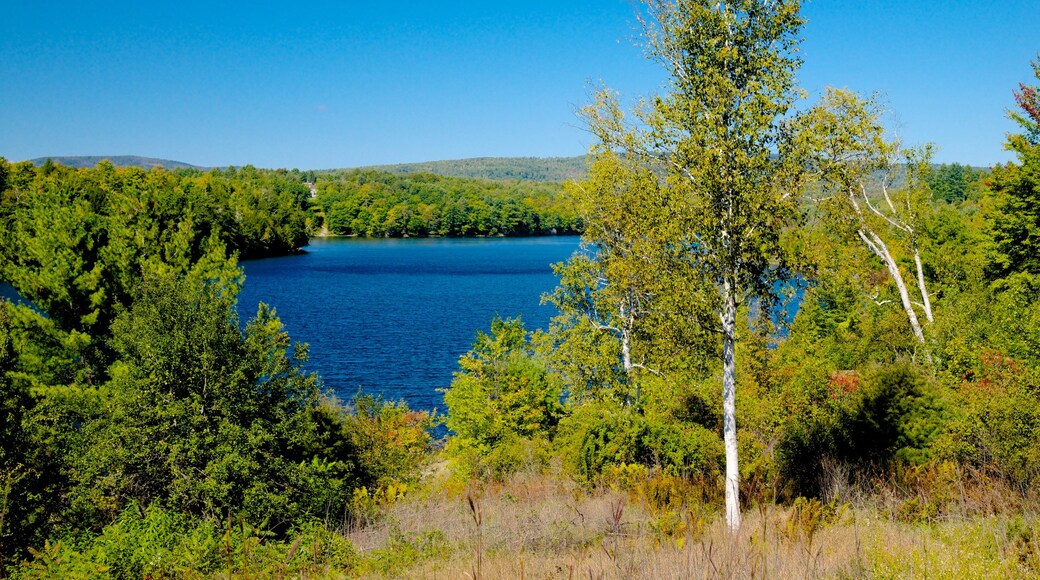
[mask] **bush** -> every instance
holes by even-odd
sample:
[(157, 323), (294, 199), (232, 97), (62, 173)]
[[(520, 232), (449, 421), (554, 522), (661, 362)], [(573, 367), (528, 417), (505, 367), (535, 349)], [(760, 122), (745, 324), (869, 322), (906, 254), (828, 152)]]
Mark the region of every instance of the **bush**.
[(578, 407), (561, 423), (558, 447), (562, 449), (566, 464), (585, 482), (595, 483), (608, 467), (624, 464), (639, 464), (649, 467), (658, 467), (671, 476), (712, 475), (720, 473), (724, 454), (722, 442), (717, 434), (697, 424), (685, 423), (672, 419), (652, 420), (635, 410), (611, 401), (589, 402)]
[(316, 469), (326, 476), (345, 476), (345, 470), (325, 469), (313, 461), (319, 433), (311, 412), (320, 402), (315, 378), (301, 371), (307, 353), (302, 345), (291, 345), (275, 313), (262, 304), (256, 317), (241, 331), (231, 295), (220, 287), (183, 278), (158, 276), (144, 281), (131, 308), (118, 316), (113, 326), (113, 345), (118, 358), (111, 371), (112, 381), (101, 390), (103, 413), (82, 427), (86, 450), (71, 459), (75, 488), (72, 496), (87, 518), (112, 518), (133, 500), (142, 503), (160, 502), (184, 513), (204, 517), (220, 517), (228, 513), (242, 514), (250, 521), (272, 524), (318, 515), (311, 503)]
[(932, 445), (940, 433), (947, 416), (944, 404), (935, 393), (935, 387), (926, 382), (920, 370), (906, 362), (874, 369), (861, 380), (851, 380), (852, 374), (831, 376), (836, 388), (832, 404), (828, 407), (807, 408), (788, 419), (776, 450), (780, 473), (793, 496), (816, 497), (820, 496), (824, 464), (830, 462), (853, 465), (860, 469), (886, 469), (895, 462), (922, 463), (931, 457)]
[(1017, 360), (1001, 352), (989, 350), (978, 355), (974, 368), (963, 375), (964, 381), (957, 390), (958, 412), (948, 424), (937, 445), (939, 455), (994, 474), (1023, 491), (1032, 488), (1040, 474), (1040, 392), (1035, 372)]
[(865, 378), (863, 387), (848, 409), (841, 409), (838, 425), (840, 432), (835, 441), (837, 458), (846, 462), (884, 466), (894, 459), (914, 463), (921, 463), (930, 458), (930, 445), (939, 433), (945, 418), (945, 411), (932, 386), (926, 382), (920, 370), (906, 363), (876, 369)]
[(563, 411), (560, 388), (554, 377), (550, 375), (545, 362), (535, 355), (526, 331), (520, 319), (504, 320), (495, 318), (491, 325), (491, 334), (479, 333), (471, 351), (460, 359), (460, 370), (444, 395), (448, 411), (446, 423), (453, 434), (445, 449), (459, 466), (463, 474), (485, 477), (500, 477), (534, 463), (541, 464), (543, 455), (536, 450), (547, 448), (546, 442), (551, 440)]
[(278, 541), (241, 519), (224, 520), (198, 519), (154, 505), (144, 508), (131, 502), (112, 524), (107, 526), (97, 535), (84, 540), (71, 539), (46, 543), (42, 550), (32, 550), (33, 558), (15, 571), (16, 576), (24, 578), (78, 577), (145, 578), (169, 578), (223, 573), (248, 576), (323, 575), (332, 572), (346, 573), (358, 564), (357, 552), (346, 538), (317, 522), (307, 522), (292, 530), (286, 541)]
[(384, 401), (381, 397), (359, 394), (347, 408), (332, 399), (326, 399), (313, 412), (322, 434), (315, 452), (331, 460), (352, 464), (354, 485), (372, 488), (396, 482), (414, 482), (418, 477), (431, 445), (431, 430), (439, 421), (427, 411), (410, 411), (405, 403)]

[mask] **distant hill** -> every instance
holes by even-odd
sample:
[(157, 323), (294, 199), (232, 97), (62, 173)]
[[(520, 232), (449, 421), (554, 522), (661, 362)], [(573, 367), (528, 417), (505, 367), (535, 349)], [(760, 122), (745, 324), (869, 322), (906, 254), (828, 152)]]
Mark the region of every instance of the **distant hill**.
[(388, 165), (370, 166), (361, 168), (401, 174), (430, 173), (450, 177), (477, 178), (495, 180), (516, 180), (546, 182), (560, 182), (570, 179), (579, 179), (585, 174), (587, 167), (585, 156), (577, 157), (555, 157), (539, 158), (533, 157), (499, 158), (488, 157)]
[[(117, 155), (113, 156), (57, 156), (49, 157), (54, 162), (68, 167), (79, 168), (93, 168), (101, 161), (106, 159), (117, 167), (138, 167), (149, 169), (155, 166), (159, 166), (169, 170), (181, 168), (190, 168), (203, 169), (203, 168), (182, 162), (164, 159), (144, 157), (132, 155)], [(30, 160), (34, 164), (38, 166), (43, 164), (48, 157), (42, 157)]]
[[(571, 179), (580, 179), (585, 175), (587, 168), (586, 158), (582, 156), (570, 157), (521, 157), (505, 158), (487, 157), (359, 167), (358, 169), (383, 171), (398, 174), (430, 173), (450, 177), (475, 178), (502, 181), (562, 182)], [(55, 163), (74, 168), (92, 168), (105, 158), (117, 167), (128, 167), (133, 166), (148, 169), (154, 166), (159, 166), (169, 170), (181, 168), (208, 169), (208, 168), (172, 160), (129, 155), (109, 156), (56, 156), (48, 157)], [(29, 160), (37, 166), (44, 164), (48, 156)]]

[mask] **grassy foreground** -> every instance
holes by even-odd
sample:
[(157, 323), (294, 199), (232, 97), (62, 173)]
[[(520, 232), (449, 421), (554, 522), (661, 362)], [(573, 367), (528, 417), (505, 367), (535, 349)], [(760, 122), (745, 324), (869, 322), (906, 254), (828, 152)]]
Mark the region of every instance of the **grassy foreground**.
[[(1035, 511), (1019, 507), (1012, 512), (924, 517), (914, 507), (931, 498), (901, 496), (898, 492), (859, 497), (848, 503), (797, 500), (791, 507), (765, 503), (749, 509), (740, 533), (733, 537), (726, 528), (718, 503), (689, 502), (675, 496), (691, 491), (659, 477), (633, 485), (588, 490), (557, 476), (526, 474), (495, 484), (459, 485), (436, 477), (421, 491), (382, 507), (372, 522), (348, 534), (361, 556), (359, 568), (352, 573), (362, 577), (429, 578), (1027, 578), (1040, 576), (1039, 521)], [(960, 498), (958, 506), (975, 512), (977, 497), (973, 492)]]
[[(721, 498), (710, 481), (693, 482), (630, 465), (612, 471), (599, 487), (586, 487), (559, 473), (525, 472), (500, 481), (463, 482), (440, 462), (417, 484), (389, 484), (373, 490), (355, 489), (348, 512), (299, 527), (279, 538), (232, 516), (226, 522), (192, 521), (161, 507), (131, 507), (97, 537), (64, 537), (33, 550), (29, 561), (6, 568), (12, 578), (569, 578), (1040, 578), (1040, 510), (1029, 492), (1010, 490), (993, 479), (952, 469), (916, 469), (867, 482), (831, 484), (825, 487), (831, 502), (801, 498), (784, 505), (745, 489), (750, 501), (740, 533), (731, 535), (725, 524)], [(848, 481), (838, 469), (827, 468), (832, 482)]]

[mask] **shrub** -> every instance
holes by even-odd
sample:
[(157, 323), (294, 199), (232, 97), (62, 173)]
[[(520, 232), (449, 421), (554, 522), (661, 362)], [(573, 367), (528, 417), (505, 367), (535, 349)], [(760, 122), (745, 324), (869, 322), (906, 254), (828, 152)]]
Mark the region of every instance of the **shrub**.
[(532, 463), (540, 464), (542, 455), (536, 450), (547, 448), (546, 442), (551, 440), (563, 411), (560, 388), (556, 380), (550, 375), (545, 362), (534, 353), (529, 337), (520, 319), (504, 320), (495, 318), (492, 322), (490, 335), (479, 331), (472, 350), (460, 359), (460, 370), (444, 395), (448, 411), (446, 424), (453, 433), (445, 449), (459, 466), (463, 474), (498, 477), (514, 472)]
[(325, 575), (330, 572), (347, 573), (358, 564), (357, 552), (345, 537), (318, 522), (307, 522), (292, 530), (286, 541), (278, 541), (242, 519), (231, 518), (227, 520), (198, 519), (154, 505), (144, 508), (133, 502), (110, 524), (95, 536), (85, 539), (47, 542), (41, 550), (32, 550), (33, 558), (14, 572), (21, 578), (79, 577), (146, 578), (170, 578), (190, 576), (209, 576), (221, 573), (252, 576)]
[(792, 494), (798, 496), (816, 497), (820, 495), (824, 463), (853, 464), (861, 469), (885, 469), (897, 461), (921, 463), (931, 458), (932, 444), (939, 435), (947, 415), (944, 404), (936, 394), (934, 386), (926, 382), (920, 371), (907, 362), (873, 369), (860, 381), (852, 381), (849, 374), (836, 375), (836, 397), (829, 407), (808, 408), (788, 419), (776, 450), (780, 473)]
[(439, 422), (431, 413), (424, 411), (411, 411), (405, 403), (386, 401), (379, 397), (359, 393), (347, 407), (332, 397), (325, 397), (311, 412), (312, 419), (317, 425), (318, 435), (311, 453), (335, 469), (349, 474), (351, 486), (372, 488), (403, 482), (413, 482), (418, 478), (431, 444), (431, 429)]
[(995, 473), (1022, 491), (1031, 488), (1040, 474), (1040, 392), (1036, 387), (1038, 382), (1034, 371), (1002, 352), (988, 350), (978, 354), (973, 369), (962, 374), (963, 382), (957, 391), (958, 412), (948, 424), (937, 446), (940, 456), (958, 461), (976, 468)]
[(351, 441), (357, 452), (358, 472), (358, 481), (360, 485), (374, 486), (385, 485), (395, 482), (411, 482), (417, 479), (431, 444), (431, 429), (439, 422), (427, 411), (411, 411), (404, 402), (388, 402), (379, 397), (360, 395), (353, 400), (353, 413), (347, 414), (343, 432)]
[(612, 401), (597, 401), (578, 406), (561, 424), (558, 447), (562, 449), (565, 461), (581, 480), (594, 484), (608, 467), (624, 464), (637, 464), (660, 468), (672, 476), (698, 474), (718, 474), (721, 468), (723, 455), (722, 442), (718, 435), (699, 425), (671, 420), (651, 420), (636, 410)]
[(316, 469), (326, 476), (345, 477), (346, 469), (329, 469), (313, 461), (319, 433), (311, 411), (320, 403), (315, 377), (302, 371), (307, 349), (301, 345), (291, 345), (274, 312), (263, 305), (243, 331), (240, 327), (229, 291), (185, 277), (158, 276), (144, 280), (132, 307), (115, 318), (112, 343), (119, 358), (111, 369), (112, 381), (101, 390), (102, 414), (82, 426), (86, 450), (71, 458), (75, 500), (84, 510), (84, 517), (111, 518), (132, 500), (147, 504), (160, 499), (166, 505), (195, 516), (219, 517), (227, 513), (241, 513), (252, 522), (276, 524), (318, 514), (311, 502)]

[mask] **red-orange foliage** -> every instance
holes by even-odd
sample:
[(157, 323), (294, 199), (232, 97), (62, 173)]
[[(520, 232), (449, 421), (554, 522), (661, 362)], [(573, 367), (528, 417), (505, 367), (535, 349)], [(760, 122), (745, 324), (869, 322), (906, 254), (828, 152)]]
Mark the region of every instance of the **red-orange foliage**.
[(830, 372), (828, 386), (832, 398), (835, 399), (854, 393), (860, 386), (860, 377), (857, 371), (853, 370), (839, 370)]

